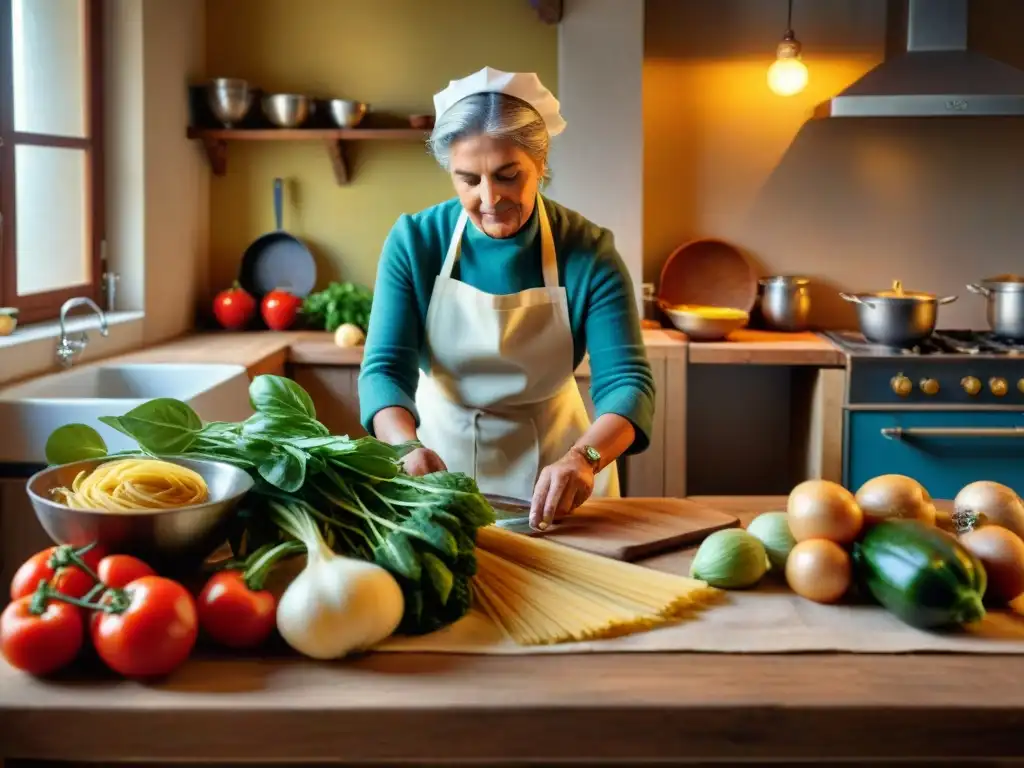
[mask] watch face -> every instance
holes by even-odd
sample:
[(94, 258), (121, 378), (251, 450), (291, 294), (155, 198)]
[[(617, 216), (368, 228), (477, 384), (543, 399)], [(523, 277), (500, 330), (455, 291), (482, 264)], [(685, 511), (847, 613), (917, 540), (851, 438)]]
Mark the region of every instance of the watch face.
[(588, 445), (584, 450), (584, 454), (589, 461), (596, 463), (600, 461), (600, 453), (594, 448)]

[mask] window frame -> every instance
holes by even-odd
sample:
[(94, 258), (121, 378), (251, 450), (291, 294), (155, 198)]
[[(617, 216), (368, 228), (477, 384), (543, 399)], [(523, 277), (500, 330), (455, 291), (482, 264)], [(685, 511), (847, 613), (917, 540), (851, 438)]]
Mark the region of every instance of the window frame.
[[(105, 221), (103, 72), (103, 40), (104, 0), (80, 0), (84, 8), (83, 77), (86, 138), (14, 131), (13, 39), (12, 0), (0, 0), (0, 217), (0, 306), (17, 307), (21, 324), (57, 319), (63, 302), (76, 297), (87, 297), (100, 303), (102, 297), (102, 275), (104, 267)], [(88, 282), (51, 291), (23, 296), (18, 296), (17, 285), (15, 147), (26, 145), (84, 150), (86, 157), (86, 221), (88, 232), (90, 274)]]

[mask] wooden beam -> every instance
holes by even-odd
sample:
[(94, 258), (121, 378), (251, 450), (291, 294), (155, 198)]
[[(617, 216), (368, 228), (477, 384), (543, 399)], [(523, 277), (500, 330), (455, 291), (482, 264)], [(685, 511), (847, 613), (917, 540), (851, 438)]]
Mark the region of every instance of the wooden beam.
[(344, 143), (343, 141), (327, 140), (325, 144), (330, 158), (336, 181), (338, 185), (345, 185), (349, 183), (350, 177)]
[(222, 176), (226, 173), (227, 159), (227, 142), (221, 139), (203, 137), (202, 141), (212, 172), (217, 176)]
[(530, 0), (530, 4), (537, 14), (541, 21), (547, 24), (557, 24), (561, 22), (564, 8), (563, 4), (563, 0)]

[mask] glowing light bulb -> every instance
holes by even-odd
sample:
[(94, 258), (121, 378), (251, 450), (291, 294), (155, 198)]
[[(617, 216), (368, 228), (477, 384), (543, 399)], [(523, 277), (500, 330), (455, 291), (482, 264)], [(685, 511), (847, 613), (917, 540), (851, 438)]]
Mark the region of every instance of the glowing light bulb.
[(786, 33), (777, 50), (777, 58), (768, 69), (767, 76), (767, 82), (770, 89), (779, 96), (791, 96), (800, 92), (806, 87), (809, 78), (808, 69), (800, 58), (801, 47), (791, 31)]

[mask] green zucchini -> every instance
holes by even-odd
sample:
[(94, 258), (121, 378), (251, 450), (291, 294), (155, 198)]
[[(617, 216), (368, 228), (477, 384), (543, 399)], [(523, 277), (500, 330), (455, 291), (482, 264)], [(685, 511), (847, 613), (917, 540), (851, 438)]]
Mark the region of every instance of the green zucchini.
[(982, 564), (952, 537), (939, 529), (914, 520), (890, 520), (873, 525), (853, 547), (853, 561), (857, 579), (861, 586), (884, 607), (909, 625), (924, 629), (936, 629), (964, 625), (980, 620), (986, 613), (981, 601), (988, 582)]

